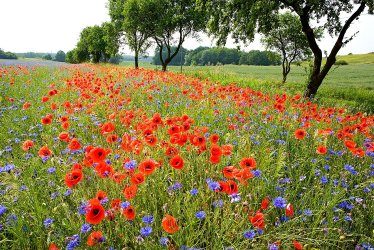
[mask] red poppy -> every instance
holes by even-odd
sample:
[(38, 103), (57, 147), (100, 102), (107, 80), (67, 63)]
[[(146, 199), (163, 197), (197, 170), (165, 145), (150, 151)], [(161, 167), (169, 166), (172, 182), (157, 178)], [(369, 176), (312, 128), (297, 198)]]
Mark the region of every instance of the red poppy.
[(318, 146), (316, 150), (317, 155), (318, 154), (321, 154), (322, 155), (327, 153), (327, 148), (323, 146)]
[(121, 200), (119, 199), (113, 199), (111, 203), (111, 208), (116, 209), (120, 209)]
[(52, 120), (53, 119), (49, 116), (45, 116), (47, 117), (43, 117), (41, 120), (41, 123), (45, 125), (47, 125), (51, 124)]
[(53, 243), (52, 242), (49, 246), (48, 250), (60, 250), (60, 248), (59, 248)]
[(38, 155), (41, 157), (47, 157), (52, 155), (52, 151), (46, 146), (44, 146), (40, 148), (38, 152)]
[(98, 199), (100, 201), (106, 198), (107, 198), (107, 194), (103, 191), (101, 190), (99, 190), (96, 195), (96, 199)]
[(134, 185), (138, 185), (144, 182), (145, 181), (145, 177), (143, 173), (138, 173), (134, 174), (131, 178), (131, 183)]
[(229, 167), (225, 167), (222, 171), (224, 175), (225, 178), (232, 178), (234, 177), (233, 172), (235, 171), (235, 167), (233, 166), (227, 166)]
[(265, 225), (264, 218), (264, 214), (260, 212), (256, 212), (255, 216), (252, 217), (252, 216), (249, 217), (250, 221), (254, 227), (256, 227), (260, 229), (262, 229)]
[(129, 200), (135, 197), (137, 192), (137, 187), (136, 185), (133, 185), (126, 187), (123, 189), (123, 193), (126, 199)]
[(293, 240), (293, 244), (294, 248), (298, 250), (302, 250), (303, 248), (302, 244), (296, 240)]
[(83, 168), (83, 166), (81, 164), (77, 163), (75, 163), (74, 165), (73, 163), (72, 170), (82, 170)]
[(127, 208), (122, 210), (123, 215), (125, 216), (127, 220), (134, 220), (135, 216), (135, 211), (133, 207), (131, 206), (127, 207)]
[(170, 234), (173, 234), (180, 230), (176, 220), (173, 216), (169, 215), (166, 214), (164, 218), (162, 220), (162, 226), (165, 231)]
[(31, 106), (31, 104), (27, 102), (26, 102), (23, 104), (23, 108), (24, 110), (30, 108)]
[(304, 138), (306, 135), (306, 131), (302, 129), (297, 129), (294, 133), (296, 139), (300, 139), (299, 140)]
[(214, 156), (219, 157), (223, 154), (222, 153), (221, 147), (215, 144), (211, 146), (211, 155)]
[(354, 141), (350, 140), (345, 140), (344, 143), (347, 148), (351, 150), (355, 148), (356, 147), (356, 143)]
[(81, 148), (81, 144), (79, 142), (76, 138), (73, 138), (70, 142), (68, 148), (72, 151), (79, 150)]
[(87, 245), (89, 246), (93, 246), (97, 244), (98, 243), (102, 242), (103, 238), (102, 232), (100, 231), (95, 231), (93, 232), (88, 236), (87, 241)]
[(177, 148), (173, 147), (168, 147), (166, 150), (166, 155), (170, 157), (171, 157), (178, 154), (179, 152)]
[(106, 151), (105, 150), (105, 149), (98, 147), (94, 148), (89, 152), (89, 155), (94, 162), (100, 162), (104, 161), (107, 155)]
[(104, 162), (98, 162), (97, 165), (95, 169), (99, 177), (103, 178), (112, 177), (112, 176), (114, 173), (114, 171), (111, 165), (107, 164)]
[(210, 139), (210, 141), (214, 144), (218, 143), (219, 139), (219, 136), (215, 134), (211, 135), (209, 139)]
[(78, 169), (75, 169), (69, 172), (65, 175), (65, 183), (69, 188), (73, 188), (75, 186), (83, 179), (83, 173), (82, 171)]
[(261, 209), (263, 210), (267, 209), (268, 205), (269, 207), (270, 202), (268, 197), (266, 197), (262, 200), (261, 205)]
[(47, 102), (49, 99), (49, 97), (47, 96), (43, 96), (42, 98), (42, 102)]
[(101, 126), (101, 133), (103, 134), (107, 134), (113, 132), (115, 129), (115, 125), (113, 123), (109, 122), (105, 123)]
[(235, 181), (231, 180), (229, 180), (226, 182), (228, 186), (228, 188), (226, 192), (228, 195), (232, 195), (233, 194), (238, 193), (238, 187)]
[(233, 147), (231, 146), (233, 145), (222, 145), (221, 149), (222, 149), (223, 154), (227, 156), (231, 155)]
[(242, 169), (247, 168), (252, 169), (256, 168), (256, 161), (255, 159), (250, 157), (251, 158), (244, 158), (240, 161), (240, 165)]
[(26, 140), (22, 145), (22, 149), (25, 151), (27, 151), (31, 149), (34, 145), (33, 141), (29, 140)]
[(210, 159), (210, 163), (215, 164), (216, 164), (220, 163), (221, 157), (219, 156), (211, 155)]
[(293, 207), (291, 203), (287, 204), (285, 211), (286, 211), (286, 216), (293, 217), (294, 215), (294, 211)]
[(70, 141), (69, 134), (66, 132), (62, 132), (60, 133), (58, 138), (62, 141), (69, 142)]
[(89, 201), (89, 204), (86, 209), (86, 222), (90, 223), (91, 224), (99, 224), (105, 217), (105, 210), (97, 199), (93, 199)]
[(157, 163), (153, 160), (147, 159), (149, 160), (144, 160), (140, 163), (138, 168), (140, 172), (146, 175), (149, 175), (153, 173), (156, 167)]
[(112, 135), (108, 135), (106, 138), (107, 143), (113, 143), (117, 142), (118, 138), (118, 136), (114, 134), (110, 134)]
[(184, 165), (184, 161), (182, 157), (178, 155), (173, 156), (170, 160), (170, 165), (174, 168), (178, 170), (182, 169)]

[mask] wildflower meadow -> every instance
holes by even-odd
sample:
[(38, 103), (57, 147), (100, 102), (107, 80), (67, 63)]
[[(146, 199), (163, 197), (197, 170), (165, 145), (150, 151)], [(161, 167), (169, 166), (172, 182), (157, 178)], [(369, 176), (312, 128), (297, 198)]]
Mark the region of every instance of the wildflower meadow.
[(64, 65), (56, 67), (26, 66), (8, 66), (0, 68), (0, 249), (7, 249), (278, 249), (373, 249), (374, 241), (374, 167), (373, 116), (361, 112), (351, 113), (349, 107), (325, 107), (304, 99), (301, 95), (278, 94), (238, 86), (234, 83), (222, 85), (218, 82), (186, 76), (178, 73), (110, 66), (78, 65)]

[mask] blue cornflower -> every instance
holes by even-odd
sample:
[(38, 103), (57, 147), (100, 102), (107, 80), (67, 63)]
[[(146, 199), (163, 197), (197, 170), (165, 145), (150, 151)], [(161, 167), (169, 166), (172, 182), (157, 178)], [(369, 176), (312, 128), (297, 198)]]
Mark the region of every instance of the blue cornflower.
[(345, 165), (344, 168), (346, 170), (352, 174), (355, 175), (358, 173), (354, 168), (353, 166), (349, 165)]
[(7, 207), (0, 205), (0, 216), (2, 216), (5, 212), (7, 209)]
[(86, 214), (86, 211), (89, 204), (88, 202), (81, 202), (81, 206), (79, 208), (79, 214), (83, 215)]
[(305, 209), (304, 211), (304, 215), (307, 216), (312, 216), (313, 214), (313, 212), (309, 209)]
[(346, 216), (345, 215), (344, 220), (348, 222), (352, 222), (352, 218), (350, 216)]
[(137, 162), (135, 160), (131, 160), (131, 161), (125, 163), (124, 166), (125, 169), (130, 170), (130, 171), (135, 169), (137, 165)]
[(256, 234), (254, 230), (250, 230), (246, 231), (243, 235), (248, 239), (253, 239), (256, 235)]
[(269, 247), (269, 250), (278, 250), (279, 249), (278, 245), (277, 245), (273, 243), (273, 245), (272, 243)]
[(362, 190), (366, 193), (369, 193), (371, 190), (367, 187)]
[(235, 203), (240, 201), (241, 199), (241, 197), (239, 193), (235, 193), (231, 195), (228, 196), (231, 198), (231, 203)]
[(68, 195), (72, 194), (72, 189), (67, 189), (64, 194), (64, 196), (70, 196)]
[(321, 179), (321, 184), (327, 184), (328, 183), (328, 179), (327, 176), (322, 176)]
[(142, 219), (144, 223), (148, 224), (152, 224), (154, 221), (154, 219), (152, 215), (147, 215), (142, 218)]
[(255, 169), (257, 170), (252, 170), (251, 173), (256, 177), (261, 177), (262, 173), (261, 170)]
[(140, 232), (142, 236), (147, 236), (151, 235), (152, 231), (152, 227), (148, 226), (146, 227), (144, 227), (140, 229)]
[(173, 186), (172, 188), (175, 190), (181, 189), (182, 188), (182, 184), (180, 182), (176, 182)]
[(286, 207), (287, 206), (287, 202), (286, 199), (285, 199), (282, 197), (277, 197), (273, 199), (273, 205), (277, 208), (282, 208), (282, 209)]
[(67, 249), (70, 250), (74, 250), (80, 243), (80, 239), (79, 235), (75, 234), (77, 235), (73, 235), (70, 239), (69, 243), (67, 245)]
[(219, 189), (220, 189), (220, 185), (216, 182), (212, 181), (208, 183), (209, 190), (210, 189), (212, 190), (215, 191)]
[(120, 205), (122, 209), (126, 209), (127, 208), (131, 205), (130, 202), (126, 201), (125, 202), (121, 202)]
[(50, 174), (52, 174), (56, 172), (56, 168), (52, 167), (50, 168), (48, 168), (47, 172)]
[(46, 218), (48, 219), (45, 219), (43, 223), (46, 228), (50, 227), (53, 223), (54, 220), (50, 218)]
[(81, 232), (84, 233), (88, 233), (91, 229), (91, 228), (90, 224), (86, 223), (82, 225), (81, 228)]
[(218, 200), (213, 202), (213, 206), (217, 208), (222, 208), (223, 206), (223, 200)]
[(205, 218), (206, 214), (204, 211), (197, 211), (199, 212), (195, 212), (197, 213), (195, 214), (197, 219), (200, 219), (201, 220)]
[(163, 246), (167, 246), (169, 241), (167, 237), (161, 237), (159, 241), (160, 245)]
[(190, 193), (191, 195), (196, 196), (198, 193), (198, 189), (194, 188), (190, 191)]

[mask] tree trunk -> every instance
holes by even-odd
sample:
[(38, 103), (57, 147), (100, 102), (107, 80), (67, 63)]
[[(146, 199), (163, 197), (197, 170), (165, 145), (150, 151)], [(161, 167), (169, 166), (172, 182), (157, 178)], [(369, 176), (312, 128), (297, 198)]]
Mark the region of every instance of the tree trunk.
[(139, 68), (138, 59), (139, 56), (138, 53), (139, 55), (138, 51), (135, 51), (135, 68), (138, 69)]
[(365, 8), (365, 2), (363, 1), (358, 8), (350, 17), (345, 23), (341, 30), (332, 50), (327, 58), (326, 63), (321, 71), (322, 59), (322, 52), (317, 43), (315, 37), (313, 30), (309, 24), (309, 13), (310, 8), (304, 8), (301, 16), (300, 14), (300, 20), (302, 24), (304, 34), (305, 34), (308, 41), (310, 47), (314, 55), (314, 63), (312, 71), (309, 77), (308, 84), (306, 89), (304, 93), (304, 97), (312, 99), (316, 94), (318, 89), (327, 75), (329, 71), (334, 64), (336, 60), (336, 56), (339, 51), (345, 42), (343, 41), (346, 33), (349, 27), (354, 20), (359, 17)]
[(166, 72), (167, 68), (167, 64), (163, 63), (162, 66), (162, 71)]

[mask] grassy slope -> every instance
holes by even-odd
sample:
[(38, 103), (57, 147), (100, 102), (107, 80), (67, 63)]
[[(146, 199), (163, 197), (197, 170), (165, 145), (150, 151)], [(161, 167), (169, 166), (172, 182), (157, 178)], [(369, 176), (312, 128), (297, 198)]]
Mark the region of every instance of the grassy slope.
[[(374, 53), (369, 54), (340, 56), (336, 59), (348, 61), (349, 65), (333, 67), (320, 88), (317, 97), (321, 99), (326, 103), (341, 106), (351, 106), (355, 110), (362, 110), (370, 113), (374, 113)], [(285, 91), (291, 94), (304, 91), (307, 76), (306, 68), (302, 66), (293, 66), (289, 75), (287, 84), (283, 86), (279, 86), (281, 79), (281, 66), (258, 66), (236, 65), (225, 65), (223, 66), (183, 66), (183, 73), (202, 78), (208, 78), (212, 80), (219, 81), (224, 84), (232, 82), (250, 86), (254, 88), (271, 91)], [(140, 66), (146, 68), (152, 68), (161, 69), (161, 67), (141, 62)], [(167, 68), (172, 71), (180, 71), (180, 66), (171, 66)], [(133, 62), (126, 62), (121, 65), (132, 66)]]

